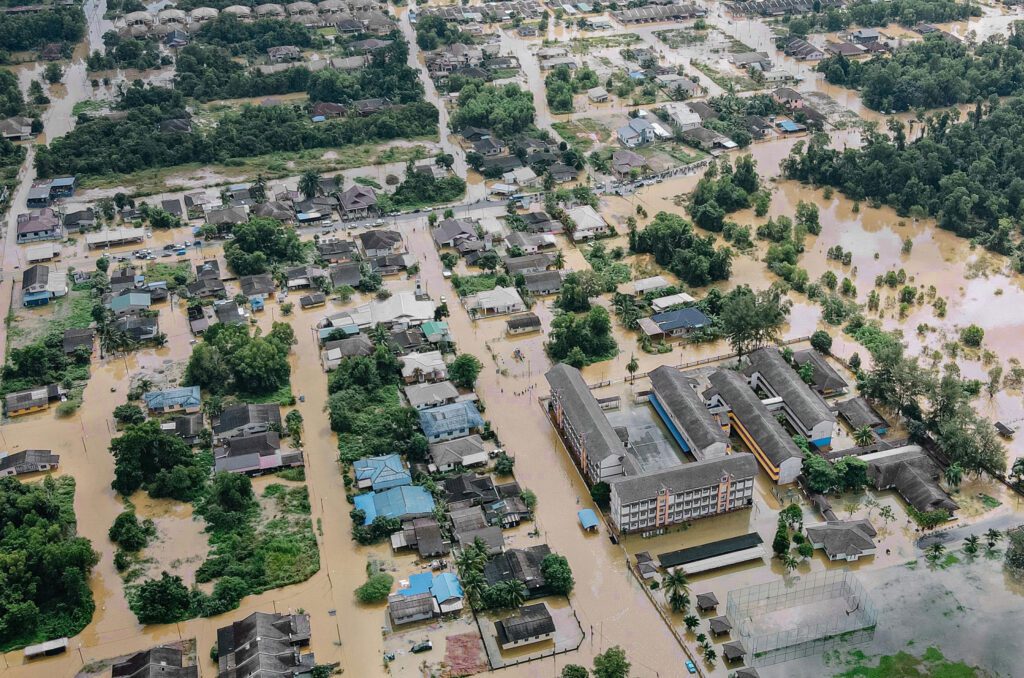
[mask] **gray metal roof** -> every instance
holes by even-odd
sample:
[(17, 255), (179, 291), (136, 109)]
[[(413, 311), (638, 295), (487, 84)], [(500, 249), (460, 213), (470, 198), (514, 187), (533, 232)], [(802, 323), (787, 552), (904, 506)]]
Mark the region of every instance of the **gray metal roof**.
[(803, 458), (802, 452), (739, 373), (726, 369), (718, 369), (709, 376), (711, 386), (705, 393), (705, 398), (713, 394), (719, 395), (729, 406), (745, 428), (754, 438), (762, 450), (776, 467), (791, 458)]
[(757, 472), (757, 462), (752, 454), (736, 453), (727, 456), (686, 464), (669, 469), (657, 471), (640, 475), (617, 478), (610, 481), (622, 504), (627, 504), (655, 497), (664, 488), (673, 494), (685, 492), (718, 484), (723, 475), (728, 474), (735, 480), (753, 479)]
[(839, 557), (844, 558), (850, 555), (861, 555), (864, 551), (876, 548), (873, 538), (877, 533), (869, 521), (865, 519), (845, 521), (830, 521), (823, 524), (807, 526), (806, 533), (812, 544), (821, 544), (827, 555), (833, 558)]
[(800, 366), (809, 362), (813, 367), (813, 385), (819, 392), (840, 390), (848, 388), (849, 384), (827, 361), (816, 349), (806, 349), (794, 353), (793, 358), (795, 363)]
[(757, 372), (783, 400), (796, 417), (809, 429), (822, 421), (834, 421), (834, 417), (825, 401), (802, 380), (799, 375), (785, 360), (775, 347), (765, 347), (748, 354), (750, 364), (744, 372), (749, 375)]
[(717, 443), (729, 444), (729, 438), (720, 425), (712, 416), (706, 407), (703, 400), (692, 387), (693, 382), (674, 367), (663, 365), (650, 372), (649, 375), (654, 392), (659, 402), (683, 427), (696, 446), (705, 448)]
[(610, 456), (619, 456), (625, 453), (623, 445), (584, 381), (579, 370), (563, 363), (559, 363), (550, 369), (545, 376), (553, 391), (557, 391), (565, 415), (571, 422), (574, 429), (586, 438), (587, 458), (597, 463)]
[(551, 616), (546, 607), (543, 603), (520, 607), (519, 615), (508, 617), (495, 623), (495, 627), (500, 644), (505, 644), (555, 632), (555, 625)]

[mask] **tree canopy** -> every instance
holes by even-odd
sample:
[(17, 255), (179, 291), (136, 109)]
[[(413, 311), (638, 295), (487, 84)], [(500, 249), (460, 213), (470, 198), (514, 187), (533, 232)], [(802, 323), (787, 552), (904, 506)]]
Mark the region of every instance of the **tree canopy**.
[(225, 259), (232, 271), (238, 275), (247, 275), (265, 273), (272, 265), (282, 263), (301, 263), (305, 258), (305, 251), (303, 245), (294, 229), (284, 227), (279, 221), (268, 218), (253, 217), (248, 222), (234, 226), (232, 230), (233, 239), (224, 244)]
[(467, 85), (460, 92), (457, 109), (452, 116), (451, 123), (453, 129), (460, 130), (472, 126), (490, 129), (496, 135), (501, 138), (508, 138), (524, 132), (533, 126), (535, 111), (531, 93), (514, 84), (497, 86), (475, 82)]
[(211, 393), (220, 395), (234, 393), (261, 395), (271, 394), (288, 384), (290, 376), (288, 357), (291, 347), (295, 343), (294, 332), (289, 324), (275, 322), (267, 335), (262, 335), (259, 329), (252, 333), (248, 326), (240, 324), (227, 325), (216, 324), (207, 330), (203, 337), (203, 341), (194, 347), (185, 372), (184, 383), (188, 385), (197, 385)]
[(727, 280), (731, 273), (731, 263), (732, 251), (727, 247), (715, 248), (712, 236), (702, 237), (695, 233), (691, 225), (680, 216), (666, 212), (659, 212), (644, 230), (631, 230), (629, 237), (632, 252), (653, 254), (656, 262), (692, 286), (702, 286), (716, 281)]

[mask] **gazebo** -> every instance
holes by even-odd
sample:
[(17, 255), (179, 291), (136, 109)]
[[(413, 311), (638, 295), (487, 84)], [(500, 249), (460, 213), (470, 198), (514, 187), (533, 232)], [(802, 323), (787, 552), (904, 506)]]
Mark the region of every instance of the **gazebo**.
[(699, 611), (704, 612), (714, 610), (718, 607), (719, 602), (716, 596), (713, 592), (708, 592), (706, 593), (701, 593), (696, 595), (696, 605)]
[(726, 616), (718, 616), (709, 620), (710, 629), (713, 635), (717, 636), (728, 633), (732, 630), (732, 624)]
[(745, 648), (739, 640), (723, 643), (722, 650), (723, 655), (727, 661), (731, 662), (739, 660), (745, 656), (746, 652)]

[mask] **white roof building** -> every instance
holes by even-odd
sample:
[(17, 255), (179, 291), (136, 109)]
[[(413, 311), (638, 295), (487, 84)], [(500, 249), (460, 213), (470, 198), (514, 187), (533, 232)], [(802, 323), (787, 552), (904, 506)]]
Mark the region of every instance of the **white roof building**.
[(434, 319), (435, 304), (429, 300), (418, 300), (413, 292), (400, 292), (385, 300), (375, 301), (335, 315), (326, 319), (327, 324), (334, 327), (342, 327), (348, 325), (355, 325), (361, 329), (375, 326), (379, 324), (415, 326)]
[(609, 232), (609, 227), (605, 220), (594, 208), (589, 205), (581, 205), (573, 208), (567, 211), (568, 215), (576, 225), (575, 230), (572, 231), (572, 239), (575, 241), (592, 239), (598, 235)]

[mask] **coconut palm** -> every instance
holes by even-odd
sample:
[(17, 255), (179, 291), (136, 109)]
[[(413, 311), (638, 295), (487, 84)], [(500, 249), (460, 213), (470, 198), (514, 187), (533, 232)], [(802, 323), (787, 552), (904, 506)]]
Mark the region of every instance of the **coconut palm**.
[(387, 345), (390, 340), (390, 333), (387, 327), (379, 323), (378, 325), (374, 326), (369, 333), (369, 337), (374, 344), (378, 346), (383, 345)]
[(501, 587), (499, 598), (502, 602), (503, 606), (509, 609), (516, 609), (524, 603), (527, 595), (527, 591), (524, 583), (517, 579), (512, 579), (496, 585)]
[(799, 560), (789, 552), (782, 557), (782, 563), (788, 574), (797, 568), (799, 564)]
[(699, 625), (699, 619), (697, 616), (690, 614), (685, 617), (683, 621), (686, 627), (689, 632), (693, 632)]
[(869, 445), (874, 441), (875, 435), (870, 426), (865, 425), (857, 429), (853, 435), (855, 444), (862, 447)]
[(969, 555), (974, 555), (978, 552), (980, 540), (978, 536), (972, 534), (964, 539), (964, 544), (963, 551)]
[(993, 550), (997, 543), (1001, 540), (1003, 536), (1000, 531), (993, 528), (988, 530), (985, 534), (988, 549)]
[(689, 596), (689, 585), (685, 574), (680, 570), (675, 570), (664, 578), (663, 583), (669, 603), (674, 612), (685, 612), (688, 604)]
[(556, 269), (560, 270), (564, 268), (565, 264), (565, 255), (560, 249), (556, 254), (553, 263)]
[(929, 546), (926, 551), (926, 559), (933, 564), (937, 562), (942, 556), (946, 550), (943, 544), (936, 542)]
[(316, 196), (319, 190), (321, 177), (319, 173), (314, 170), (306, 170), (300, 177), (298, 185), (298, 189), (306, 199), (310, 199)]
[(713, 648), (709, 647), (710, 648), (705, 649), (703, 655), (705, 661), (709, 664), (714, 664), (717, 658), (717, 654)]
[(635, 378), (635, 374), (639, 368), (639, 364), (635, 356), (636, 355), (631, 354), (630, 361), (627, 363), (626, 368), (630, 376), (631, 384)]
[(945, 469), (944, 476), (947, 483), (951, 488), (958, 488), (963, 479), (964, 472), (962, 466), (958, 463), (954, 463)]
[(484, 590), (486, 589), (486, 582), (481, 572), (471, 571), (460, 572), (460, 580), (462, 587), (470, 602), (471, 607), (478, 609), (480, 608)]
[(252, 198), (255, 203), (262, 203), (266, 201), (266, 189), (267, 183), (265, 178), (260, 172), (249, 189), (251, 199)]

